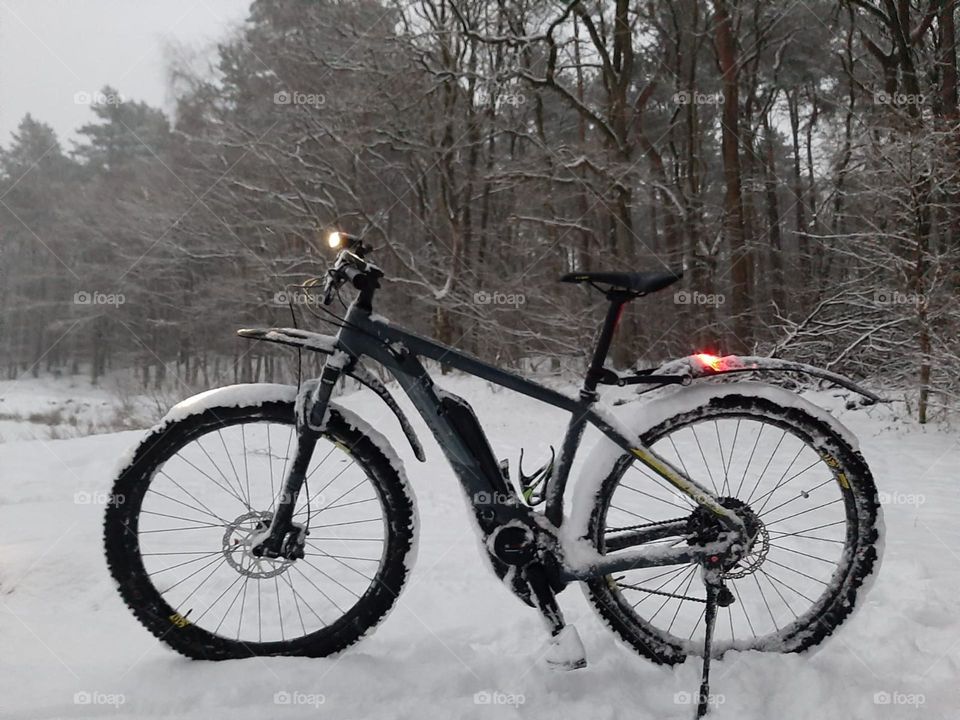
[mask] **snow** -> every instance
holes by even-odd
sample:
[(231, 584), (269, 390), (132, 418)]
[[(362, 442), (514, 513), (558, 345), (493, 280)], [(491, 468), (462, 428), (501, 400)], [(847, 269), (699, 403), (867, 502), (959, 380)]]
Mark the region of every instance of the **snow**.
[[(411, 470), (421, 521), (418, 563), (391, 616), (371, 635), (337, 657), (321, 659), (267, 658), (219, 663), (192, 662), (178, 656), (139, 626), (117, 595), (102, 558), (101, 521), (116, 461), (143, 437), (141, 430), (64, 440), (17, 440), (0, 446), (0, 718), (135, 718), (152, 717), (249, 719), (324, 716), (344, 718), (536, 718), (581, 717), (602, 720), (625, 718), (691, 718), (700, 668), (694, 660), (674, 669), (650, 665), (618, 643), (574, 587), (559, 596), (567, 619), (578, 627), (590, 663), (586, 669), (561, 674), (548, 669), (543, 657), (550, 646), (535, 612), (515, 599), (492, 574), (479, 555), (463, 496), (436, 444), (406, 399), (400, 399), (424, 440), (428, 464), (417, 464), (394, 416), (372, 392), (337, 399), (382, 432)], [(833, 394), (810, 394), (856, 433), (886, 502), (887, 546), (882, 570), (860, 611), (814, 654), (783, 656), (753, 652), (731, 653), (713, 665), (714, 718), (810, 720), (824, 718), (953, 718), (960, 703), (960, 618), (955, 608), (960, 592), (960, 493), (956, 475), (960, 454), (956, 433), (894, 420), (885, 406), (849, 412)], [(557, 445), (568, 415), (474, 379), (437, 376), (438, 383), (471, 401), (499, 457), (517, 458), (522, 444), (531, 457), (549, 457), (548, 444)], [(584, 437), (584, 451), (600, 437), (592, 429)], [(589, 463), (581, 451), (572, 478)], [(192, 410), (213, 399), (194, 399)]]

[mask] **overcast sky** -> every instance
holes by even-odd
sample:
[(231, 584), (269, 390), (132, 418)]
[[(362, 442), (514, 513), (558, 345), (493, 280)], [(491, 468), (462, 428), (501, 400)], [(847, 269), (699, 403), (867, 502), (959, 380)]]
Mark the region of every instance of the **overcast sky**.
[(82, 103), (88, 93), (96, 93), (105, 83), (117, 88), (126, 99), (142, 100), (167, 110), (171, 109), (165, 79), (164, 48), (169, 42), (200, 48), (210, 45), (243, 22), (251, 0), (0, 0), (0, 145), (7, 146), (12, 132), (26, 112), (54, 127), (66, 151), (77, 127), (94, 119), (89, 106)]

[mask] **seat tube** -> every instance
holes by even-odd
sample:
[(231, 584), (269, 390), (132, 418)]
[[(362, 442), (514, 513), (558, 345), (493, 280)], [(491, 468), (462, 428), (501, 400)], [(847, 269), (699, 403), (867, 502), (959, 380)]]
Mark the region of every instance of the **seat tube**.
[(623, 312), (626, 303), (632, 296), (626, 293), (611, 291), (607, 296), (611, 302), (594, 351), (580, 394), (583, 400), (591, 402), (597, 399), (596, 388), (602, 375), (603, 367), (611, 345), (613, 337)]

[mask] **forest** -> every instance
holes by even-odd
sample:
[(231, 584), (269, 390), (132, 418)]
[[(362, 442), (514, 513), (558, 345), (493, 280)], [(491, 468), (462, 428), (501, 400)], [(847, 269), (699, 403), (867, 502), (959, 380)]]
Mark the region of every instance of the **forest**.
[(686, 270), (681, 284), (631, 304), (616, 340), (613, 365), (643, 367), (696, 351), (781, 357), (811, 363), (889, 388), (922, 423), (956, 408), (960, 393), (960, 133), (955, 0), (254, 0), (242, 30), (222, 39), (207, 59), (172, 55), (166, 73), (176, 107), (167, 111), (131, 99), (137, 88), (111, 87), (75, 101), (91, 103), (91, 121), (67, 144), (41, 119), (27, 114), (0, 151), (0, 366), (4, 377), (83, 374), (94, 380), (127, 370), (146, 388), (172, 382), (191, 387), (295, 377), (296, 356), (235, 337), (237, 327), (298, 323), (324, 328), (324, 314), (302, 282), (323, 275), (331, 256), (324, 235), (336, 228), (364, 237), (387, 276), (377, 312), (449, 344), (523, 372), (581, 371), (605, 308), (603, 296), (556, 280), (569, 270)]

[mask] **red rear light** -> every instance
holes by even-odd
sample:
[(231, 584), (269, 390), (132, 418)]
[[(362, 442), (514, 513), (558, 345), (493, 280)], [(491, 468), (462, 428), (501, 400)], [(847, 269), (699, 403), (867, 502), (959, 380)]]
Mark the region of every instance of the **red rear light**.
[(723, 358), (707, 353), (698, 353), (693, 356), (704, 366), (718, 372), (722, 370), (723, 366)]

